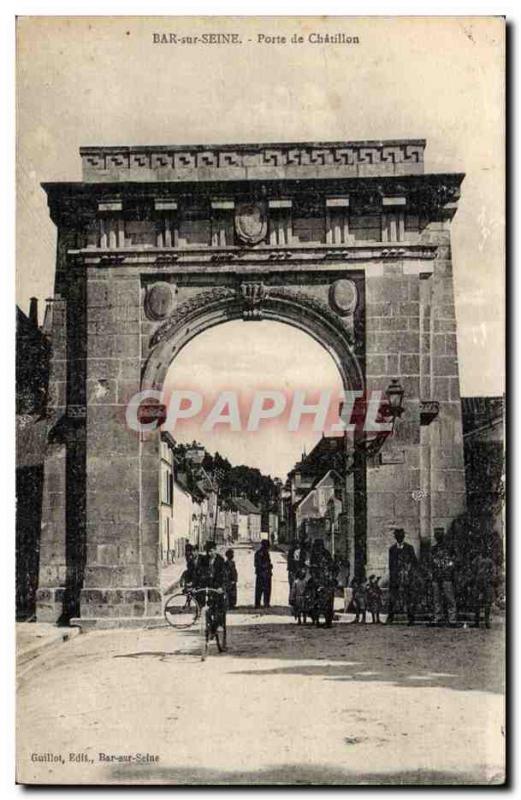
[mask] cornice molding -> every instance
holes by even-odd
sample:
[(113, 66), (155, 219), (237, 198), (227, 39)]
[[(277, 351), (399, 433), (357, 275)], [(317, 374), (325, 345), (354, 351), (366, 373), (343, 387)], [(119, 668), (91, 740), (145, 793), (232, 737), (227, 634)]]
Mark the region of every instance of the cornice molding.
[(264, 246), (254, 249), (248, 249), (239, 247), (187, 249), (139, 248), (127, 248), (115, 251), (94, 249), (73, 250), (69, 251), (69, 257), (76, 266), (85, 266), (91, 268), (111, 266), (132, 266), (153, 267), (162, 269), (174, 267), (176, 271), (199, 266), (212, 267), (218, 270), (222, 267), (240, 269), (244, 266), (260, 266), (265, 264), (271, 268), (279, 264), (289, 267), (293, 264), (319, 264), (327, 267), (336, 263), (393, 260), (433, 260), (437, 253), (437, 244), (411, 244), (399, 242), (392, 246), (387, 243), (376, 243), (368, 245), (333, 246), (329, 245), (305, 247), (301, 246), (273, 247)]

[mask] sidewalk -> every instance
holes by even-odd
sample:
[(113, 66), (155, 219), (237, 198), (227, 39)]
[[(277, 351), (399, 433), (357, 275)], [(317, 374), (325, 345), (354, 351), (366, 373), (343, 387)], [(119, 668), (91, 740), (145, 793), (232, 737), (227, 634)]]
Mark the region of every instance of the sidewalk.
[(80, 633), (80, 627), (57, 626), (50, 623), (34, 623), (18, 622), (16, 626), (16, 654), (17, 668), (19, 669), (25, 666), (31, 661), (45, 652), (76, 636)]

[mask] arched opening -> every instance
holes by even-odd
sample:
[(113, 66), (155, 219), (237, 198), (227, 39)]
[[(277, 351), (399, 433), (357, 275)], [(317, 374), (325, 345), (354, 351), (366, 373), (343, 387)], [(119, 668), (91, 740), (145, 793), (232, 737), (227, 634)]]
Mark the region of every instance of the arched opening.
[[(188, 442), (201, 439), (207, 448), (218, 451), (239, 463), (249, 462), (264, 473), (283, 478), (304, 452), (309, 453), (324, 432), (312, 430), (314, 419), (305, 414), (297, 431), (287, 431), (295, 390), (305, 392), (306, 401), (311, 403), (328, 393), (331, 397), (330, 412), (342, 393), (343, 381), (337, 365), (326, 349), (307, 334), (285, 322), (261, 321), (252, 325), (233, 320), (205, 331), (193, 339), (175, 356), (168, 369), (163, 386), (165, 399), (171, 397), (173, 391), (188, 390), (201, 393), (204, 408), (194, 417), (178, 420), (175, 430), (169, 430), (173, 437)], [(284, 397), (284, 410), (276, 417), (259, 421), (255, 431), (247, 431), (256, 391), (281, 393)], [(237, 398), (241, 430), (234, 430), (233, 419), (229, 423), (221, 422), (203, 431), (203, 426), (222, 392), (233, 392)], [(326, 422), (332, 421), (334, 413), (330, 413)]]
[[(166, 402), (174, 391), (188, 390), (201, 393), (203, 402), (200, 413), (171, 430), (163, 430), (159, 447), (161, 469), (159, 527), (163, 588), (178, 579), (183, 567), (184, 550), (188, 542), (198, 545), (215, 538), (220, 546), (254, 546), (263, 537), (287, 546), (304, 531), (310, 538), (321, 537), (333, 551), (355, 562), (355, 495), (353, 474), (347, 477), (344, 471), (346, 442), (342, 434), (330, 429), (324, 436), (324, 428), (333, 424), (343, 389), (363, 389), (362, 373), (345, 326), (318, 304), (304, 309), (301, 296), (288, 298), (273, 298), (263, 305), (262, 316), (254, 325), (244, 325), (244, 307), (229, 299), (206, 303), (203, 309), (188, 309), (164, 323), (156, 332), (143, 373), (142, 387), (161, 391)], [(283, 394), (287, 404), (281, 416), (251, 433), (247, 431), (255, 390), (273, 391)], [(296, 430), (289, 432), (288, 426), (296, 391), (302, 392), (306, 403), (319, 403), (325, 394), (329, 394), (327, 422), (321, 430), (313, 430), (313, 418), (304, 413)], [(220, 421), (208, 430), (208, 419), (220, 392), (236, 393), (240, 430)], [(255, 493), (255, 480), (248, 481), (247, 469), (257, 470), (264, 482), (278, 487), (271, 497)], [(239, 501), (244, 498), (250, 503), (249, 515)], [(231, 468), (232, 476), (218, 474)], [(231, 417), (227, 406), (224, 416)]]
[(312, 337), (328, 351), (338, 367), (345, 389), (363, 389), (364, 380), (359, 362), (354, 353), (354, 344), (352, 335), (339, 317), (323, 303), (293, 290), (282, 288), (271, 288), (260, 306), (246, 306), (234, 289), (226, 287), (217, 287), (200, 293), (179, 306), (157, 330), (151, 340), (151, 350), (143, 371), (142, 388), (162, 389), (169, 366), (178, 353), (195, 337), (206, 330), (228, 321), (241, 320), (270, 320), (287, 323)]

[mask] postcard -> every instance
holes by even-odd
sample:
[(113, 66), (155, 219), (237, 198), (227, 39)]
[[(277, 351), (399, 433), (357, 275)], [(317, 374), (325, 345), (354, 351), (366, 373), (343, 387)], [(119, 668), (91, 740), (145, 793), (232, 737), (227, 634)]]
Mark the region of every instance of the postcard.
[(505, 19), (496, 17), (21, 17), (17, 21), (17, 236), (16, 479), (17, 781), (22, 784), (91, 785), (499, 785), (505, 782), (505, 533), (504, 526), (505, 256)]

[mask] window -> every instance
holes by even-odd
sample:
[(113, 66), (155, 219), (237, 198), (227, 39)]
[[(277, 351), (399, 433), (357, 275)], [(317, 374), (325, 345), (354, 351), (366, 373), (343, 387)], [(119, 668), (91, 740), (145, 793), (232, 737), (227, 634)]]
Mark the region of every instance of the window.
[(162, 485), (162, 502), (169, 505), (172, 505), (173, 497), (173, 474), (167, 469), (163, 470)]

